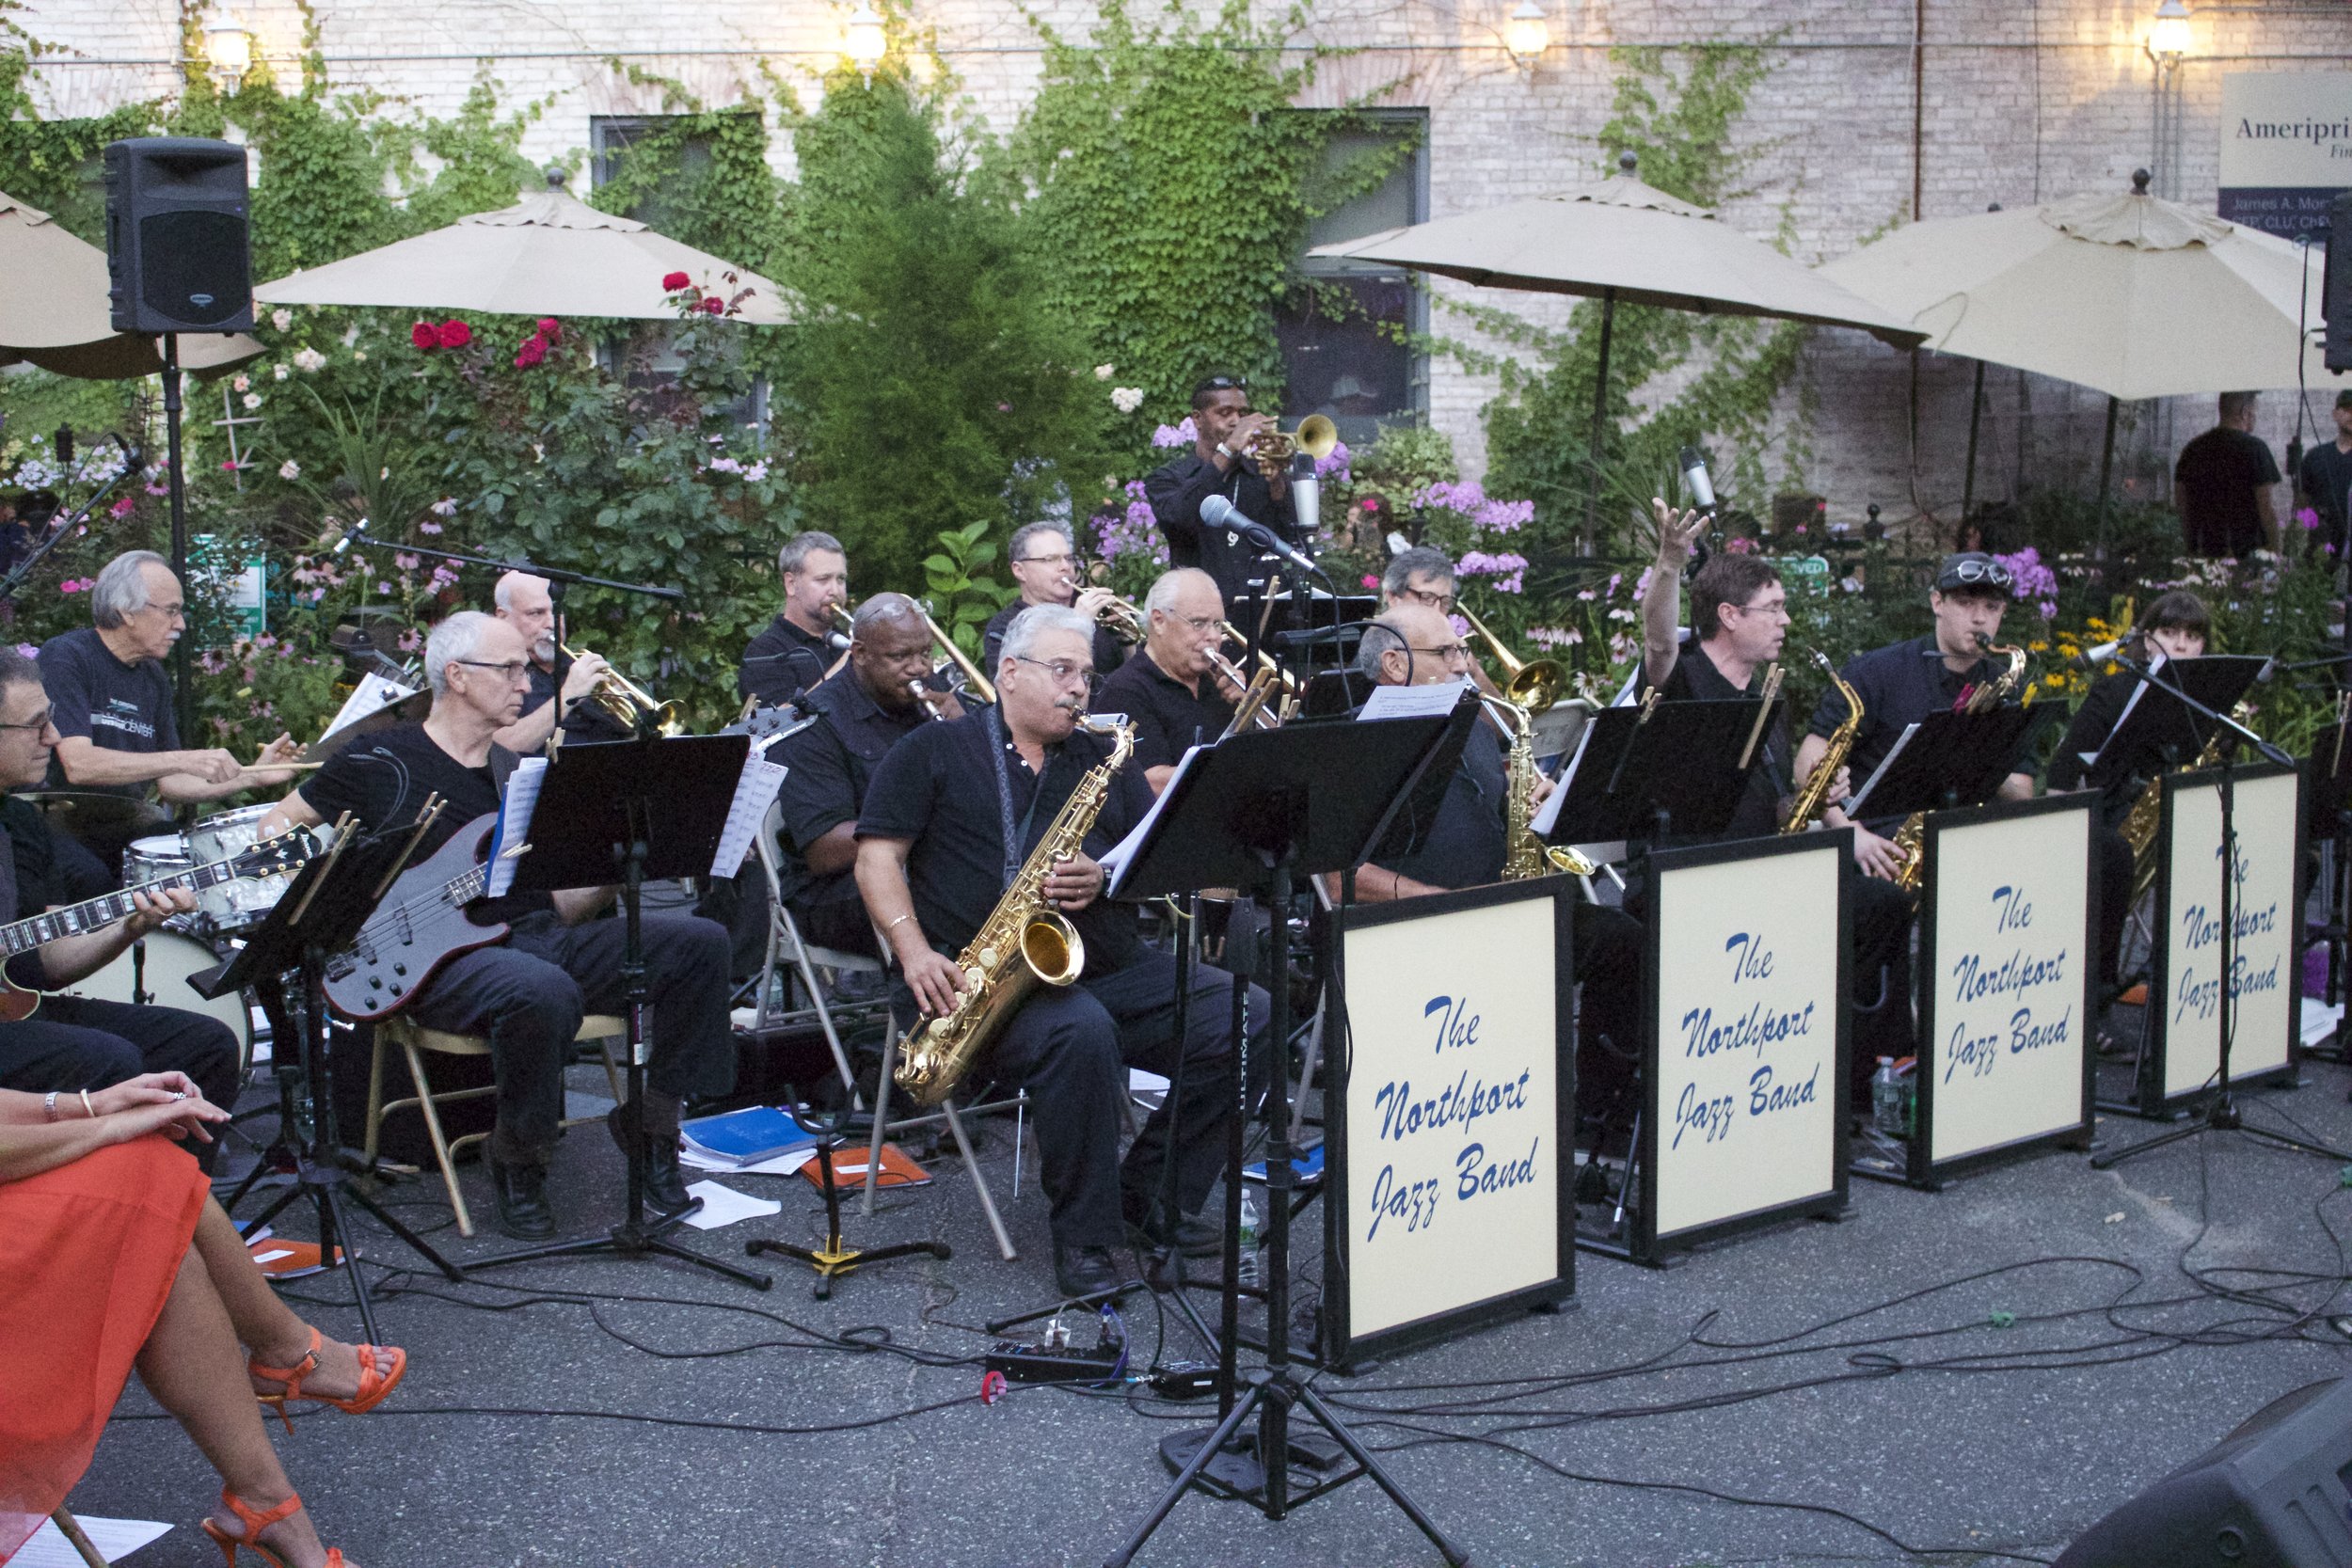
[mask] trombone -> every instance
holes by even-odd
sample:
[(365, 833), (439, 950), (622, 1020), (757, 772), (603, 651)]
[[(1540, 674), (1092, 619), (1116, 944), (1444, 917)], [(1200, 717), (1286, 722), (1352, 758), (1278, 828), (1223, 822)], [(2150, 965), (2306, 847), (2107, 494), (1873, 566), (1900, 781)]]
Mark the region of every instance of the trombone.
[[(907, 600), (917, 611), (934, 643), (958, 669), (975, 696), (982, 703), (993, 705), (997, 701), (993, 686), (935, 621), (923, 602), (909, 595)], [(836, 603), (832, 608), (832, 614), (844, 632), (854, 632), (854, 617), (846, 606)]]
[(1465, 605), (1457, 602), (1454, 609), (1489, 645), (1506, 678), (1502, 692), (1509, 702), (1527, 710), (1532, 715), (1545, 712), (1557, 704), (1566, 689), (1566, 673), (1557, 661), (1549, 658), (1523, 659), (1517, 656)]
[[(685, 733), (687, 726), (683, 711), (675, 701), (658, 701), (610, 665), (605, 674), (599, 678), (588, 698), (619, 723), (635, 733), (642, 719), (663, 737), (674, 737)], [(581, 656), (566, 644), (558, 644), (565, 658), (576, 660)]]

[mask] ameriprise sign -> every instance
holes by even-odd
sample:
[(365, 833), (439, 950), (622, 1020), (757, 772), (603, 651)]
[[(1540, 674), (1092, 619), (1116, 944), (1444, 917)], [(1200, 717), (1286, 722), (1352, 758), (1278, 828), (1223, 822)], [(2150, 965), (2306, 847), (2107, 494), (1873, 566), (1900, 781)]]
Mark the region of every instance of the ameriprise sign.
[(2289, 239), (2327, 236), (2328, 202), (2352, 188), (2352, 73), (2310, 71), (2224, 75), (2217, 212), (2223, 218)]

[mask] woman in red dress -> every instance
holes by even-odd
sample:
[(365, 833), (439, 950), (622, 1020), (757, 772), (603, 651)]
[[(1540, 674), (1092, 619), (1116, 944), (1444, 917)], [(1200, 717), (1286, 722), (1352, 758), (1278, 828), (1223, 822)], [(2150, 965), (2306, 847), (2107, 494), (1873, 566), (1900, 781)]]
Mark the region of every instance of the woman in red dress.
[(0, 1090), (0, 1564), (56, 1509), (83, 1472), (134, 1365), (151, 1396), (183, 1426), (225, 1481), (221, 1509), (202, 1524), (231, 1562), (241, 1544), (279, 1568), (341, 1568), (342, 1554), (324, 1548), (271, 1447), (256, 1401), (315, 1400), (358, 1413), (378, 1404), (406, 1370), (403, 1352), (327, 1342), (276, 1298), (183, 1143), (226, 1118), (181, 1073), (149, 1074), (103, 1090), (46, 1096)]

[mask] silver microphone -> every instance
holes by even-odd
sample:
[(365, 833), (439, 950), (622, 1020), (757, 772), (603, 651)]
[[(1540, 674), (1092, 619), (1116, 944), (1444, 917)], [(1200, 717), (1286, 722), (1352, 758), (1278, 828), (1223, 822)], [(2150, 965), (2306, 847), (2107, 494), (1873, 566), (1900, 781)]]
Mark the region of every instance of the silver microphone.
[(2123, 640), (2118, 639), (2086, 648), (2068, 662), (2071, 668), (2093, 670), (2101, 668), (2112, 658), (2122, 647)]

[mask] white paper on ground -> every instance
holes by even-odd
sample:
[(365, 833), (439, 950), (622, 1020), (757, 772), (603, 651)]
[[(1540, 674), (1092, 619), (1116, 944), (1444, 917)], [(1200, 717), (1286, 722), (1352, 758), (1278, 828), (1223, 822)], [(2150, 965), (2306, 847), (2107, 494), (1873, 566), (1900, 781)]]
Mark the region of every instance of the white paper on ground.
[(2328, 1037), (2335, 1030), (2344, 1011), (2342, 1006), (2329, 1006), (2321, 1002), (2306, 997), (2301, 1001), (2300, 1043), (2306, 1048), (2312, 1047)]
[(703, 1208), (688, 1216), (686, 1223), (699, 1229), (709, 1230), (748, 1219), (771, 1216), (780, 1213), (782, 1206), (779, 1201), (755, 1198), (724, 1187), (714, 1181), (704, 1180), (688, 1185), (688, 1195), (703, 1199)]
[(815, 1145), (804, 1145), (754, 1164), (739, 1164), (724, 1163), (689, 1146), (682, 1147), (680, 1153), (681, 1164), (691, 1168), (739, 1174), (788, 1175), (797, 1172), (815, 1153)]
[[(108, 1518), (76, 1514), (74, 1518), (86, 1536), (109, 1563), (117, 1561), (164, 1535), (172, 1528), (168, 1523)], [(58, 1528), (54, 1520), (45, 1521), (9, 1560), (10, 1568), (83, 1568), (83, 1560)]]

